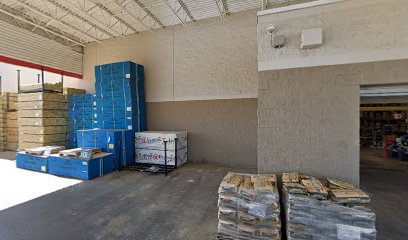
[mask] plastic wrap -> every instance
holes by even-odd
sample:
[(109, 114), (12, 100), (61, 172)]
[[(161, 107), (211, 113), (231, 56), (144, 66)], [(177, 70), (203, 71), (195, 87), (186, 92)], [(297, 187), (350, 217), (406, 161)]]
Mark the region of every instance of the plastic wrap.
[[(284, 208), (286, 221), (286, 232), (288, 240), (295, 239), (323, 239), (327, 240), (331, 239), (344, 240), (372, 240), (376, 239), (376, 228), (375, 226), (376, 216), (374, 212), (369, 211), (369, 206), (366, 199), (362, 199), (362, 203), (357, 203), (350, 199), (352, 204), (347, 205), (343, 203), (335, 202), (330, 193), (327, 199), (319, 200), (308, 193), (304, 193), (303, 190), (296, 191), (293, 183), (285, 183), (282, 191)], [(335, 189), (325, 188), (330, 192)], [(357, 192), (361, 190), (353, 189)]]
[(281, 229), (280, 212), (279, 195), (276, 184), (276, 176), (272, 174), (264, 174), (256, 175), (229, 173), (224, 179), (219, 188), (219, 199), (218, 204), (219, 208), (218, 219), (219, 217), (218, 234), (218, 239), (281, 239)]

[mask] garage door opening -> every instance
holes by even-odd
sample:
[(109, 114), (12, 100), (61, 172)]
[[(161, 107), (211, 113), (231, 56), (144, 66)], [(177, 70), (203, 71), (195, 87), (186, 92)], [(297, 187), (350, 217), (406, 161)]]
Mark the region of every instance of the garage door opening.
[(380, 86), (362, 87), (360, 91), (360, 163), (361, 169), (373, 169), (393, 171), (407, 171), (408, 167), (408, 148), (407, 144), (408, 136), (408, 85), (392, 86)]

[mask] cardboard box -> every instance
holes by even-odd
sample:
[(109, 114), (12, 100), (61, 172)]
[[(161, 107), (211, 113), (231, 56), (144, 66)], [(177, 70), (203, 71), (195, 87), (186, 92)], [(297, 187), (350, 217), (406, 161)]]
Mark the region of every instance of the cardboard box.
[(174, 151), (175, 147), (175, 140), (177, 137), (177, 149), (187, 148), (187, 131), (147, 131), (143, 132), (135, 132), (135, 148), (144, 149), (149, 149), (164, 150), (164, 140), (168, 141), (167, 144), (167, 149)]
[[(165, 165), (165, 151), (160, 150), (144, 149), (135, 149), (135, 162), (138, 163), (156, 164), (161, 165)], [(175, 166), (175, 159), (177, 159), (177, 167), (178, 167), (186, 163), (188, 160), (187, 148), (184, 148), (177, 151), (177, 156), (175, 156), (175, 151), (167, 151), (167, 165), (171, 166)]]

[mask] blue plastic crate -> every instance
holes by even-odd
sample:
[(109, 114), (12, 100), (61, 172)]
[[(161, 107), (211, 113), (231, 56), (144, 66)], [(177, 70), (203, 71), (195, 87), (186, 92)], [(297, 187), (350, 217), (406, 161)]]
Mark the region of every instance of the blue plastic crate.
[(90, 180), (107, 174), (115, 171), (114, 166), (114, 158), (113, 154), (107, 153), (99, 153), (94, 155), (94, 157), (90, 159), (72, 158), (59, 156), (58, 154), (50, 156), (48, 160), (49, 173), (54, 175), (85, 180)]
[(20, 152), (16, 154), (16, 167), (19, 168), (30, 170), (34, 171), (47, 173), (48, 171), (48, 156), (42, 156), (32, 155), (21, 152)]
[[(130, 62), (120, 62), (118, 63), (107, 64), (94, 67), (95, 71), (96, 81), (95, 85), (97, 101), (98, 122), (98, 126), (102, 128), (109, 128), (111, 127), (116, 129), (124, 127), (136, 131), (146, 131), (146, 110), (144, 86), (144, 66)], [(117, 117), (113, 119), (104, 118), (98, 117), (107, 114), (115, 114), (124, 110), (129, 115), (125, 118)], [(118, 122), (123, 119), (124, 123)], [(129, 120), (133, 124), (129, 125)]]
[(101, 149), (106, 152), (113, 153), (115, 158), (115, 171), (121, 167), (134, 163), (134, 131), (126, 130), (121, 130), (94, 129), (90, 130), (77, 130), (77, 147), (96, 147)]

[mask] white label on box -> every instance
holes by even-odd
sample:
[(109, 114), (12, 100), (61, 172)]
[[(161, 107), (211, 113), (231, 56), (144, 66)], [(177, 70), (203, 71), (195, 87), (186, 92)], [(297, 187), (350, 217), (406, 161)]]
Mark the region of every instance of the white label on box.
[(337, 224), (337, 239), (340, 240), (360, 240), (361, 238), (361, 232), (360, 230), (361, 228), (353, 226), (340, 224)]
[(126, 74), (125, 76), (126, 78), (130, 78), (130, 74)]
[(126, 107), (127, 111), (132, 111), (132, 107), (127, 107), (127, 109)]
[(41, 171), (46, 172), (46, 166), (41, 166)]
[(88, 162), (84, 162), (86, 161), (82, 162), (83, 165), (87, 166), (88, 164)]
[(131, 117), (127, 117), (128, 120), (131, 120), (133, 118)]
[(97, 118), (97, 114), (95, 112), (94, 117), (95, 118)]
[(128, 130), (132, 130), (132, 126), (130, 124), (128, 127)]

